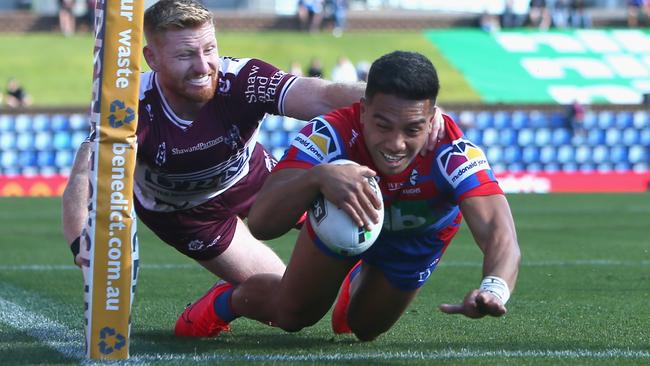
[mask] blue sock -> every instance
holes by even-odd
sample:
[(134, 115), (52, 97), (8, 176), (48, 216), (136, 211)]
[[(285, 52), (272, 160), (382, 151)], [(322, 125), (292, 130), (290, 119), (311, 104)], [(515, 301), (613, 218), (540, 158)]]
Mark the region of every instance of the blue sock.
[(351, 283), (354, 278), (360, 273), (362, 266), (362, 264), (360, 264), (354, 268), (350, 273), (349, 279), (350, 283)]
[(235, 319), (239, 317), (233, 313), (231, 305), (231, 300), (234, 289), (230, 289), (222, 293), (215, 299), (214, 306), (215, 312), (219, 318), (228, 323)]

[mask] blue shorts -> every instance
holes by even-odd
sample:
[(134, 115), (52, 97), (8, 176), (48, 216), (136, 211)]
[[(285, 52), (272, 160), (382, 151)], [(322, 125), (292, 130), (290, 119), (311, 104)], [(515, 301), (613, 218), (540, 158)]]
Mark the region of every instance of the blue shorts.
[(310, 237), (318, 247), (326, 254), (332, 257), (343, 259), (352, 259), (361, 260), (381, 270), (391, 285), (400, 290), (411, 291), (419, 288), (425, 283), (439, 262), (447, 247), (459, 229), (462, 216), (459, 212), (448, 225), (438, 230), (432, 229), (426, 232), (405, 236), (401, 234), (382, 233), (374, 244), (365, 252), (355, 257), (344, 257), (332, 251), (316, 236), (309, 221), (306, 221)]

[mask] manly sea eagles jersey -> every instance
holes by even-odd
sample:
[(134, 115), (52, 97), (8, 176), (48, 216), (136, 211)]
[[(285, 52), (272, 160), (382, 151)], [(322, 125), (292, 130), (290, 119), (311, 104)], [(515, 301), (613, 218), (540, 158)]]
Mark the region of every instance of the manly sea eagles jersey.
[(296, 77), (260, 60), (222, 57), (220, 61), (217, 90), (214, 96), (200, 111), (194, 121), (180, 119), (174, 112), (163, 95), (155, 72), (144, 73), (141, 77), (139, 112), (137, 135), (138, 145), (134, 192), (142, 206), (150, 210), (166, 212), (190, 208), (205, 202), (225, 191), (247, 175), (249, 168), (249, 160), (256, 143), (261, 120), (266, 113), (284, 115), (284, 98)]
[(363, 126), (360, 122), (359, 103), (346, 108), (340, 109), (314, 119), (301, 130), (275, 169), (296, 168), (307, 169), (319, 164), (339, 159), (347, 159), (369, 167), (378, 173), (379, 183), (382, 191), (385, 211), (382, 234), (426, 234), (440, 230), (450, 225), (459, 213), (459, 202), (468, 197), (485, 195), (504, 194), (496, 180), (484, 154), (478, 146), (466, 139), (460, 129), (449, 116), (444, 115), (446, 137), (437, 143), (436, 149), (425, 156), (418, 155), (402, 173), (394, 175), (382, 175), (374, 165), (363, 138)]

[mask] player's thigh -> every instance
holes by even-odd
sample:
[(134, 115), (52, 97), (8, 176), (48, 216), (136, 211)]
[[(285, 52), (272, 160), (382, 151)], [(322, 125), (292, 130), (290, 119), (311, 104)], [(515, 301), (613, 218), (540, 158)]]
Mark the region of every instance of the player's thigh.
[(284, 263), (274, 251), (268, 246), (262, 242), (254, 238), (245, 224), (241, 219), (237, 218), (237, 223), (233, 239), (227, 249), (219, 255), (211, 259), (205, 260), (197, 260), (201, 265), (219, 277), (233, 284), (238, 284), (244, 281), (253, 275), (260, 273), (273, 273), (281, 275), (284, 273), (285, 267)]
[(348, 322), (354, 333), (362, 339), (370, 340), (390, 329), (401, 316), (417, 294), (419, 290), (401, 290), (392, 285), (378, 268), (364, 263), (360, 274), (353, 285), (348, 313)]
[(298, 328), (314, 324), (325, 315), (336, 298), (340, 285), (354, 261), (334, 257), (327, 254), (315, 245), (308, 233), (306, 228), (303, 228), (299, 235), (278, 292), (278, 320), (281, 326), (293, 324)]

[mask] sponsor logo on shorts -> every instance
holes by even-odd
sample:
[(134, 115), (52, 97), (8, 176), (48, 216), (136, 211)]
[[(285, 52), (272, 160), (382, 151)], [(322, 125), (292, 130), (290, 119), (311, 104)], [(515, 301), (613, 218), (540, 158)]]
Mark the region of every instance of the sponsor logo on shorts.
[(312, 157), (319, 162), (323, 162), (326, 156), (336, 153), (337, 155), (340, 154), (340, 150), (337, 144), (334, 133), (330, 125), (320, 120), (313, 120), (311, 123), (304, 127), (294, 140), (293, 145), (301, 151)]
[(452, 142), (450, 146), (442, 151), (437, 158), (438, 164), (443, 174), (449, 183), (455, 188), (463, 181), (467, 178), (480, 171), (490, 169), (488, 162), (482, 150), (472, 143), (464, 138), (461, 138)]
[(196, 239), (191, 241), (187, 244), (188, 250), (193, 251), (198, 251), (204, 248), (204, 242), (201, 240)]

